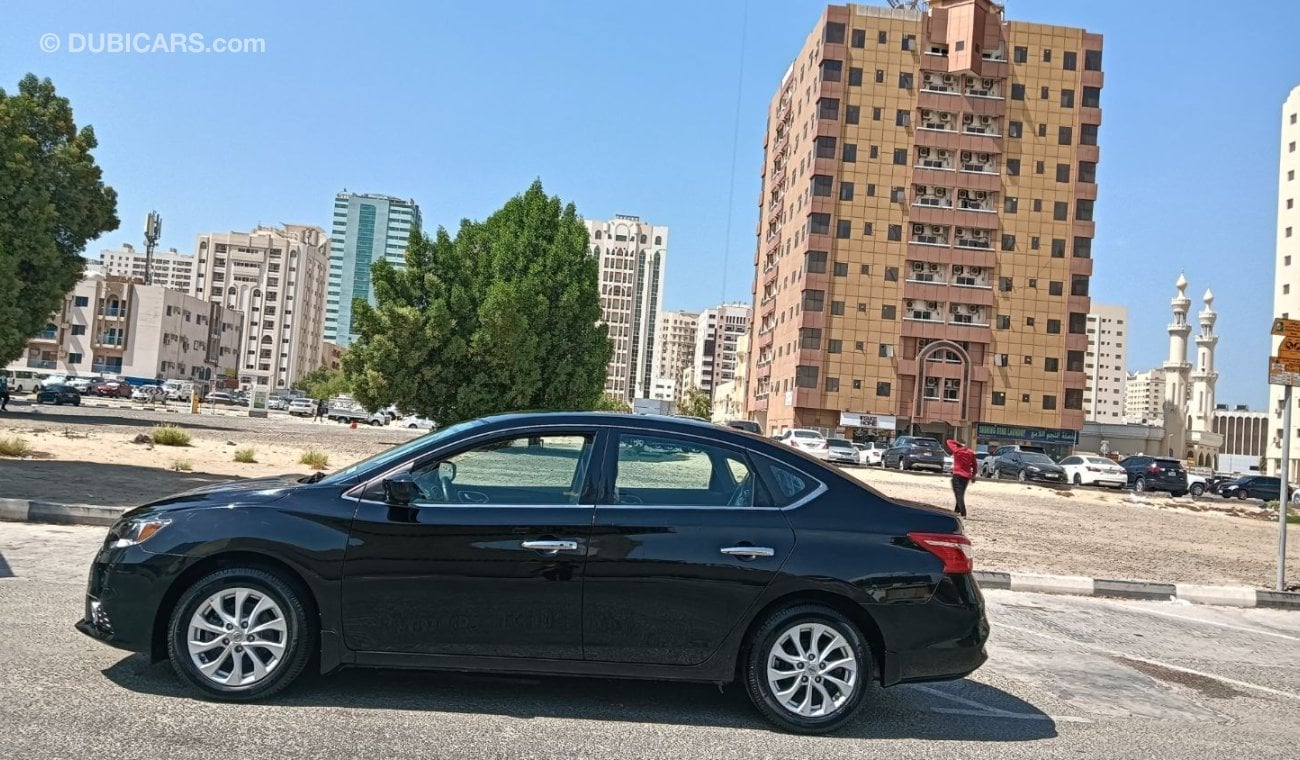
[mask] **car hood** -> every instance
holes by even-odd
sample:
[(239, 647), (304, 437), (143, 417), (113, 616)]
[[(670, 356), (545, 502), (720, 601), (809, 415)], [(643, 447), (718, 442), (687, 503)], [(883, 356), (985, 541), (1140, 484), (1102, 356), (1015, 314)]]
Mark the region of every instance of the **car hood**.
[(1042, 472), (1064, 473), (1064, 469), (1061, 465), (1046, 463), (1025, 463), (1024, 466), (1026, 469), (1035, 468)]
[(268, 503), (279, 500), (293, 490), (302, 486), (303, 475), (283, 475), (279, 476), (210, 484), (178, 493), (146, 504), (128, 511), (124, 516), (128, 517), (209, 507)]

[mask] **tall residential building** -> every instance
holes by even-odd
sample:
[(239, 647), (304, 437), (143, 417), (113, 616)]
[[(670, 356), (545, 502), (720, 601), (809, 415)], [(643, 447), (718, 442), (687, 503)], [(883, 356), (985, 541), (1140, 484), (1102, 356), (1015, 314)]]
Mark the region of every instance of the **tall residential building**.
[(1084, 392), (1085, 418), (1087, 422), (1122, 423), (1125, 417), (1126, 339), (1125, 334), (1128, 315), (1126, 306), (1095, 304), (1087, 319), (1088, 346), (1084, 361), (1087, 381)]
[(238, 381), (241, 387), (265, 386), (273, 390), (291, 387), (300, 377), (322, 365), (323, 330), (329, 261), (328, 240), (320, 227), (287, 224), (282, 228), (260, 226), (249, 232), (209, 233), (199, 235), (197, 243), (197, 272), (193, 294), (244, 313), (243, 338), (238, 365)]
[(743, 371), (737, 371), (737, 341), (749, 332), (753, 308), (745, 304), (723, 304), (703, 311), (698, 315), (692, 363), (694, 381), (698, 388), (713, 397), (714, 389), (720, 384), (734, 380), (737, 374), (744, 375)]
[(32, 369), (83, 376), (110, 375), (149, 381), (159, 378), (194, 381), (201, 389), (226, 386), (226, 381), (235, 377), (243, 315), (215, 303), (159, 285), (147, 286), (135, 278), (91, 275), (78, 282), (42, 332), (28, 342), (26, 356), (10, 365), (10, 369)]
[(943, 435), (958, 429), (971, 440), (1074, 442), (1084, 421), (1085, 364), (1102, 80), (1102, 37), (1080, 29), (1004, 20), (1002, 7), (988, 0), (931, 0), (928, 11), (855, 5), (827, 7), (777, 87), (768, 112), (754, 288), (756, 310), (748, 406), (769, 433), (792, 427), (836, 429), (843, 419), (894, 415), (899, 429)]
[(382, 259), (400, 267), (405, 265), (404, 255), (412, 233), (420, 232), (422, 223), (419, 207), (413, 201), (382, 195), (352, 193), (345, 190), (336, 195), (333, 212), (328, 290), (325, 318), (325, 339), (346, 348), (356, 336), (352, 328), (352, 305), (355, 298), (363, 298), (373, 305), (375, 301), (371, 278), (372, 265)]
[(668, 311), (660, 314), (656, 340), (655, 383), (661, 396), (668, 387), (672, 392), (672, 400), (679, 401), (684, 390), (681, 385), (683, 370), (694, 363), (696, 343), (696, 330), (700, 315), (694, 312)]
[(1146, 371), (1127, 373), (1124, 391), (1124, 421), (1128, 423), (1143, 423), (1155, 425), (1161, 425), (1163, 421), (1163, 405), (1166, 381), (1164, 368), (1154, 368)]
[(651, 397), (656, 371), (656, 331), (662, 306), (662, 293), (667, 251), (668, 227), (649, 224), (636, 216), (617, 215), (611, 220), (585, 220), (592, 253), (598, 260), (602, 319), (608, 327), (614, 350), (608, 369), (605, 389), (607, 393), (626, 400)]
[(714, 388), (712, 414), (711, 419), (716, 422), (724, 423), (730, 420), (746, 419), (746, 410), (745, 399), (747, 391), (747, 381), (749, 341), (748, 333), (738, 337), (735, 347), (735, 378), (718, 383)]
[[(1300, 320), (1300, 201), (1300, 102), (1300, 85), (1292, 89), (1282, 108), (1281, 117), (1280, 154), (1274, 296), (1274, 316)], [(1283, 387), (1271, 385), (1269, 410), (1275, 422), (1269, 439), (1267, 470), (1272, 474), (1280, 473)], [(1292, 393), (1296, 406), (1292, 416), (1293, 428), (1297, 428), (1291, 443), (1290, 480), (1300, 479), (1300, 390)], [(1279, 339), (1273, 339), (1274, 356)]]
[[(195, 259), (193, 255), (179, 253), (174, 247), (165, 252), (155, 251), (152, 258), (153, 276), (152, 284), (187, 293), (192, 292), (195, 272)], [(125, 243), (120, 249), (106, 249), (101, 251), (96, 271), (104, 276), (130, 278), (144, 282), (146, 277), (146, 253)]]

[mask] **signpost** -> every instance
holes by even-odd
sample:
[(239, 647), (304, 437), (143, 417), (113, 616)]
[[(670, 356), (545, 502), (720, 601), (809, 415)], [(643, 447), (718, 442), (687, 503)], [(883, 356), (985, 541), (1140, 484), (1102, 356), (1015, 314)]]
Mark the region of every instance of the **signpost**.
[(1280, 486), (1278, 515), (1279, 527), (1276, 591), (1285, 591), (1285, 571), (1287, 516), (1289, 503), (1289, 468), (1293, 397), (1293, 388), (1300, 383), (1300, 320), (1275, 319), (1271, 331), (1272, 335), (1281, 337), (1276, 357), (1270, 357), (1269, 374), (1269, 384), (1284, 386), (1282, 435), (1279, 472)]

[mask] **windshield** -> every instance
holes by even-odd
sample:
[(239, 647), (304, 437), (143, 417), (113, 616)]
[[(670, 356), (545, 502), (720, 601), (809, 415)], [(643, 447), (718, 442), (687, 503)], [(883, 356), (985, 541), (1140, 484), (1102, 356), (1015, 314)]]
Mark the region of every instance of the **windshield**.
[(1022, 461), (1029, 464), (1055, 464), (1049, 457), (1044, 454), (1029, 452), (1022, 452), (1021, 457)]
[(1108, 465), (1112, 464), (1112, 461), (1108, 459), (1100, 457), (1090, 457), (1086, 460), (1089, 464)]
[(447, 427), (439, 431), (432, 432), (353, 464), (346, 468), (324, 478), (319, 482), (326, 485), (343, 483), (362, 471), (374, 469), (383, 469), (386, 465), (398, 461), (411, 452), (457, 436), (467, 430), (484, 423), (480, 420), (472, 420)]
[(846, 439), (838, 438), (832, 438), (827, 441), (828, 446), (842, 448), (852, 448), (853, 444)]

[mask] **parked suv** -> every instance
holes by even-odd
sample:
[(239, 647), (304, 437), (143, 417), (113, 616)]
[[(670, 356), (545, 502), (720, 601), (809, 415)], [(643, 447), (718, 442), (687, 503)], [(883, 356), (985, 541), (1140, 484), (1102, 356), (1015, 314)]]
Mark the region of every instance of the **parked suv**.
[(945, 450), (938, 440), (932, 438), (912, 436), (899, 436), (882, 457), (882, 467), (895, 467), (901, 471), (923, 468), (942, 472), (944, 465)]
[(1142, 455), (1126, 457), (1120, 464), (1127, 472), (1127, 484), (1137, 492), (1156, 491), (1165, 491), (1176, 497), (1185, 495), (1188, 491), (1187, 473), (1181, 461), (1173, 458), (1164, 458)]
[[(1225, 498), (1235, 497), (1242, 500), (1249, 498), (1261, 499), (1266, 502), (1278, 500), (1280, 494), (1281, 484), (1279, 478), (1270, 476), (1245, 476), (1229, 483), (1225, 483), (1219, 487), (1219, 494)], [(1288, 493), (1292, 495), (1296, 492), (1292, 487)]]

